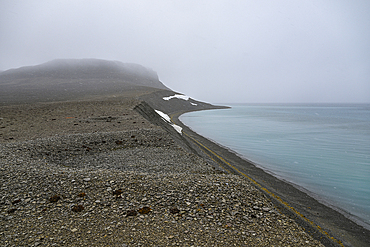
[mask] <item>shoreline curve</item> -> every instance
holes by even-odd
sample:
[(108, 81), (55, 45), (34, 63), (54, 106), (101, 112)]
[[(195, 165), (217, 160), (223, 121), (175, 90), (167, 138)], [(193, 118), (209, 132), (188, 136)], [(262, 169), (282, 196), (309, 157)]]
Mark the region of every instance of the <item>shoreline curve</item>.
[[(153, 111), (154, 107), (161, 109), (163, 103), (158, 100), (163, 96), (168, 96), (166, 92), (160, 91), (143, 97), (142, 101), (136, 109), (142, 115), (153, 123), (160, 125), (172, 133), (176, 140), (184, 143), (191, 151), (209, 161), (215, 166), (231, 173), (240, 175), (252, 181), (258, 189), (263, 192), (276, 203), (282, 212), (294, 218), (299, 224), (305, 228), (307, 232), (326, 246), (370, 246), (370, 231), (344, 215), (344, 213), (331, 208), (287, 181), (278, 178), (269, 173), (244, 157), (239, 156), (236, 152), (227, 148), (202, 136), (181, 122), (179, 118), (184, 113), (196, 111), (192, 109), (180, 107), (175, 103), (175, 107), (165, 109), (165, 111), (171, 118), (172, 123), (183, 127), (183, 134), (175, 133), (173, 128), (168, 128), (169, 124), (167, 124), (163, 121), (154, 120), (153, 116), (149, 116), (148, 112)], [(211, 105), (211, 107), (195, 110), (219, 109), (226, 108)], [(149, 107), (153, 109), (148, 109), (142, 110)]]

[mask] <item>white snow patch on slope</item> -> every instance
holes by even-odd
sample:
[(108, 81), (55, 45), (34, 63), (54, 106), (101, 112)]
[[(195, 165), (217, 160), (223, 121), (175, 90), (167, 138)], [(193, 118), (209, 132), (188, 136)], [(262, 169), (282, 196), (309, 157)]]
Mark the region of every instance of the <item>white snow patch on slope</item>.
[(182, 134), (182, 127), (179, 126), (175, 124), (171, 124), (174, 129), (179, 133)]
[(189, 100), (190, 97), (185, 95), (175, 94), (175, 95), (167, 97), (162, 97), (164, 98), (162, 99), (167, 101), (173, 98), (176, 98), (185, 100)]
[(170, 117), (166, 114), (158, 110), (155, 110), (157, 114), (161, 116), (162, 118), (168, 122), (172, 122), (171, 121)]
[(155, 110), (156, 113), (162, 117), (162, 119), (169, 123), (178, 133), (182, 134), (182, 127), (179, 126), (171, 122), (171, 118), (166, 114), (158, 110)]

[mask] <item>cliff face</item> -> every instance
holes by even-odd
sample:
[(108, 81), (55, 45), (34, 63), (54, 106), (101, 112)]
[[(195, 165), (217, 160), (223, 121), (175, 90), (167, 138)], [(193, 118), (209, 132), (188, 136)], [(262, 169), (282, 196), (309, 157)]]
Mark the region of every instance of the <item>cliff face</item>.
[(30, 66), (4, 71), (0, 73), (0, 104), (24, 103), (71, 100), (93, 95), (100, 95), (119, 94), (123, 92), (138, 90), (170, 90), (158, 80), (158, 75), (154, 71), (137, 64), (124, 63), (116, 61), (110, 61), (95, 59), (58, 59), (40, 65)]

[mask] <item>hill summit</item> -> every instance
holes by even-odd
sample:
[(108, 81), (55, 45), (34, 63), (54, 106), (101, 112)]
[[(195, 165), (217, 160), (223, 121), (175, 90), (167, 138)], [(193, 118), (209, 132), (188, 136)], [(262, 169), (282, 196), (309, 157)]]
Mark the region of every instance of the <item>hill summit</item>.
[(56, 101), (79, 99), (93, 95), (102, 95), (118, 94), (141, 90), (170, 90), (159, 80), (156, 72), (138, 64), (126, 63), (96, 59), (58, 59), (35, 66), (30, 66), (7, 70), (0, 73), (0, 104), (24, 103)]

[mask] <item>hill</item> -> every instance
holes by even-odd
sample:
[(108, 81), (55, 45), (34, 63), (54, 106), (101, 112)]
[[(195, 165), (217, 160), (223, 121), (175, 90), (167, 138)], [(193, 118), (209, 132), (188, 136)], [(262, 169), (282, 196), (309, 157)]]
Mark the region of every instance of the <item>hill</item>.
[(94, 59), (58, 59), (40, 65), (23, 67), (16, 69), (11, 69), (0, 73), (0, 105), (42, 102), (76, 100), (94, 97), (108, 96), (132, 93), (141, 94), (138, 92), (151, 92), (159, 90), (171, 90), (159, 81), (157, 73), (152, 70), (137, 64), (119, 62)]

